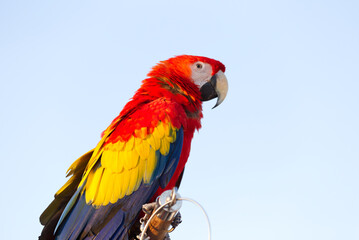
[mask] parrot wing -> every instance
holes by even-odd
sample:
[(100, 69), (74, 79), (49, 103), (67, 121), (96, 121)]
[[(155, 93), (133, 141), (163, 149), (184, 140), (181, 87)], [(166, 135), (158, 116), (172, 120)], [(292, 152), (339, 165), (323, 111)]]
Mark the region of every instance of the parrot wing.
[(73, 163), (68, 170), (67, 176), (72, 176), (59, 191), (55, 194), (55, 198), (40, 216), (40, 223), (45, 226), (42, 232), (40, 239), (50, 239), (53, 234), (55, 228), (61, 215), (67, 204), (76, 191), (79, 183), (80, 183), (83, 173), (93, 153), (93, 149), (82, 156)]
[[(67, 195), (68, 204), (63, 208), (63, 201), (58, 200), (48, 211), (46, 209), (42, 217), (42, 223), (47, 223), (51, 217), (50, 210), (62, 205), (63, 210), (55, 230), (57, 239), (90, 239), (96, 236), (96, 239), (122, 239), (127, 233), (140, 211), (143, 204), (150, 200), (159, 187), (165, 188), (175, 171), (180, 158), (183, 141), (183, 129), (181, 125), (181, 116), (185, 116), (179, 109), (177, 104), (159, 98), (124, 118), (115, 119), (108, 129), (104, 131), (102, 139), (94, 150), (85, 155), (74, 163), (83, 172), (80, 183), (76, 173), (57, 193), (57, 196)], [(70, 168), (70, 175), (78, 168)], [(78, 184), (75, 192), (71, 184)], [(172, 116), (178, 116), (174, 120)], [(72, 190), (68, 190), (70, 185)], [(86, 167), (83, 166), (86, 161)]]

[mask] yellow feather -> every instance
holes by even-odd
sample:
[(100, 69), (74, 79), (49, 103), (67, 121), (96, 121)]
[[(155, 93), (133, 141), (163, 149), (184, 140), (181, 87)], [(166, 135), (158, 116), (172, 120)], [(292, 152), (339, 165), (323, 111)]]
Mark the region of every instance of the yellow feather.
[(144, 155), (142, 153), (143, 149), (142, 151), (143, 147), (143, 142), (146, 142), (144, 141), (140, 142), (142, 143), (136, 144), (135, 145), (135, 152), (136, 150), (140, 157), (142, 156), (140, 155)]
[(165, 137), (166, 141), (168, 141), (170, 143), (174, 142), (174, 138), (171, 136), (167, 136)]
[(173, 143), (176, 139), (176, 130), (177, 132), (176, 128), (175, 128), (171, 126), (169, 126), (169, 134), (165, 136), (166, 140), (170, 143)]
[(104, 133), (104, 135), (99, 142), (96, 147), (93, 151), (93, 153), (90, 158), (87, 165), (80, 183), (79, 182), (79, 186), (82, 186), (86, 180), (92, 169), (96, 163), (102, 153), (103, 149), (102, 147), (105, 142), (110, 133), (111, 134), (113, 130), (109, 129), (107, 132), (107, 129)]
[(119, 161), (120, 161), (119, 156), (119, 152), (117, 151), (112, 151), (110, 156), (112, 157), (112, 163), (111, 170), (109, 169), (111, 172), (118, 171), (119, 165), (120, 164)]
[(121, 187), (121, 192), (119, 197), (120, 199), (124, 197), (127, 192), (128, 188), (129, 188), (130, 176), (130, 171), (128, 170), (124, 170), (122, 174), (121, 172), (122, 178), (121, 177), (122, 182)]
[(152, 140), (153, 136), (152, 135), (148, 135), (147, 139), (146, 137), (146, 142), (151, 146), (155, 144), (151, 142), (153, 141)]
[(140, 156), (139, 156), (138, 152), (134, 149), (132, 152), (132, 159), (133, 157), (132, 166), (130, 167), (134, 168), (138, 166)]
[(119, 156), (118, 151), (116, 151), (112, 150), (109, 155), (111, 159), (110, 158), (111, 164), (111, 168), (113, 172), (115, 168), (116, 169), (118, 168), (119, 160)]
[(133, 150), (134, 151), (131, 151), (127, 153), (127, 157), (124, 163), (124, 168), (125, 166), (126, 170), (129, 170), (136, 167), (138, 163), (139, 157), (139, 153), (138, 155), (137, 151)]
[(141, 183), (144, 176), (145, 166), (146, 163), (145, 160), (140, 159), (139, 162), (137, 169), (138, 167), (138, 176), (135, 188), (136, 191), (138, 189)]
[(113, 183), (112, 196), (110, 202), (112, 203), (116, 203), (118, 201), (121, 189), (120, 175), (122, 175), (122, 173), (113, 173)]
[(140, 129), (141, 133), (142, 134), (140, 134), (142, 139), (145, 139), (147, 136), (147, 127), (143, 127)]
[(83, 191), (82, 190), (82, 194), (86, 188), (87, 189), (90, 185), (91, 184), (93, 179), (94, 173), (95, 172), (91, 171), (87, 178), (86, 184)]
[(144, 181), (145, 183), (149, 183), (151, 179), (153, 172), (157, 163), (157, 161), (155, 151), (156, 150), (152, 149), (151, 148), (150, 153), (146, 162), (146, 167), (144, 177)]
[(161, 140), (161, 144), (160, 151), (162, 155), (166, 156), (169, 152), (170, 147), (170, 143), (168, 142), (166, 138), (162, 138)]
[(128, 189), (126, 195), (129, 195), (134, 191), (138, 189), (135, 189), (137, 183), (138, 175), (138, 168), (134, 168), (130, 170), (130, 179)]
[(96, 198), (94, 202), (95, 205), (107, 205), (109, 201), (109, 200), (106, 199), (106, 195), (109, 190), (110, 178), (112, 174), (108, 171), (104, 170), (102, 176), (98, 191)]
[(116, 169), (113, 170), (118, 173), (119, 173), (123, 172), (124, 168), (124, 163), (126, 160), (126, 156), (127, 156), (125, 151), (122, 151), (118, 152), (118, 164)]
[(107, 170), (107, 171), (105, 170), (106, 175), (107, 173), (108, 178), (107, 189), (105, 190), (106, 194), (105, 193), (104, 203), (101, 205), (108, 205), (106, 204), (110, 203), (114, 189), (114, 177), (115, 173), (113, 173)]
[(164, 135), (166, 136), (170, 136), (170, 129), (171, 127), (169, 123), (167, 124), (163, 123), (162, 125), (164, 129)]
[(159, 124), (157, 126), (157, 131), (159, 135), (159, 138), (163, 138), (165, 134), (165, 130), (163, 125), (165, 124), (161, 122), (159, 122)]
[(123, 151), (123, 153), (124, 159), (123, 157), (124, 170), (125, 170), (129, 169), (127, 168), (128, 162), (131, 157), (132, 151)]
[(159, 139), (160, 139), (160, 134), (158, 130), (158, 125), (155, 129), (154, 127), (154, 130), (152, 134), (154, 137), (154, 138)]
[[(94, 202), (96, 198), (97, 193), (100, 185), (100, 182), (103, 172), (104, 169), (102, 167), (98, 167), (100, 168), (96, 169), (92, 180), (90, 184), (86, 190), (86, 201), (87, 203), (92, 202)], [(87, 183), (86, 185), (88, 185)]]
[(150, 144), (153, 149), (158, 150), (160, 146), (160, 140), (157, 138), (156, 138), (152, 135), (151, 134), (147, 140), (149, 144)]
[(140, 144), (141, 144), (143, 140), (140, 138), (135, 137), (134, 139), (135, 141), (134, 145), (135, 147)]
[(149, 143), (146, 141), (142, 141), (142, 143), (138, 145), (136, 145), (136, 149), (140, 156), (140, 158), (144, 160), (147, 159), (148, 155), (149, 155), (150, 147)]
[(126, 152), (128, 151), (125, 151), (126, 157), (126, 158), (123, 165), (125, 167), (125, 171), (127, 171), (131, 169), (132, 153), (132, 151)]
[(105, 150), (102, 155), (101, 158), (101, 165), (105, 167), (110, 167), (111, 163), (110, 159), (111, 160), (110, 154), (111, 155), (109, 150)]
[(115, 203), (112, 200), (115, 189), (116, 183), (115, 185), (116, 176), (119, 174), (117, 173), (112, 173), (111, 176), (111, 180), (110, 178), (111, 183), (110, 186), (111, 186), (108, 193), (109, 193), (108, 196), (110, 203)]
[(127, 141), (125, 146), (124, 151), (128, 151), (127, 152), (132, 150), (134, 145), (134, 136), (131, 136), (128, 141)]
[(177, 132), (175, 128), (174, 128), (172, 132), (172, 138), (173, 138), (171, 142), (172, 144), (176, 139), (176, 134)]

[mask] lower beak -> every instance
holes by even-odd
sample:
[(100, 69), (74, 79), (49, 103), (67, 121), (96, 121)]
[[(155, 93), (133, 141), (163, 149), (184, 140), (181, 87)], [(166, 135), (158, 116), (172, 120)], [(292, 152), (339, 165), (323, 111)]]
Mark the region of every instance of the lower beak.
[(213, 75), (211, 79), (200, 88), (201, 95), (202, 101), (207, 101), (217, 97), (217, 101), (215, 106), (213, 108), (217, 107), (218, 106), (222, 103), (226, 96), (228, 91), (228, 82), (226, 77), (222, 71), (220, 70), (214, 75)]

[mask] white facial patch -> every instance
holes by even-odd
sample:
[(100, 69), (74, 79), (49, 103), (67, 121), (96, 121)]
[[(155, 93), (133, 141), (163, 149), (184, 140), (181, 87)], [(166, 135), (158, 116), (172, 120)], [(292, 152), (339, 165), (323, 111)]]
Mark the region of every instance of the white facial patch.
[(191, 76), (194, 83), (200, 88), (207, 82), (211, 79), (213, 70), (212, 71), (212, 67), (210, 64), (201, 62), (197, 62), (193, 64), (192, 64), (191, 68), (192, 72), (192, 75)]

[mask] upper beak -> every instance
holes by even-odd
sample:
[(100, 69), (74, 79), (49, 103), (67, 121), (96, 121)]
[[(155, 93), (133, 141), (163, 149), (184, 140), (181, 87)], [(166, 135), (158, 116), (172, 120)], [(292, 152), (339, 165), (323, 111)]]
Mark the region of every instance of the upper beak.
[(211, 79), (200, 88), (201, 95), (202, 99), (200, 100), (205, 101), (210, 100), (218, 96), (216, 105), (212, 108), (214, 108), (221, 104), (225, 98), (227, 94), (228, 90), (228, 82), (226, 77), (222, 71), (220, 70), (214, 75), (213, 75)]

